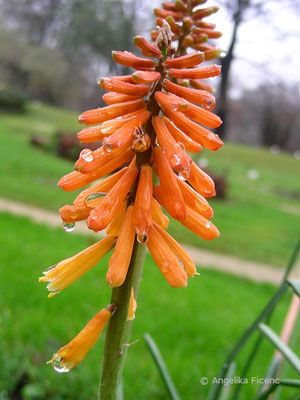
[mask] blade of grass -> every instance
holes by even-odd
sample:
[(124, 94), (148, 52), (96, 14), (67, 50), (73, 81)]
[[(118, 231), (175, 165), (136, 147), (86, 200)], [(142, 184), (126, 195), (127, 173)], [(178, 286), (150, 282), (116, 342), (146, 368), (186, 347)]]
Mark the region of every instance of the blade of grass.
[(288, 284), (290, 285), (294, 292), (299, 298), (300, 296), (300, 280), (296, 279), (289, 279), (291, 280), (287, 280)]
[(156, 364), (164, 382), (167, 388), (169, 394), (172, 400), (180, 400), (180, 397), (168, 371), (164, 361), (162, 357), (158, 347), (152, 338), (149, 334), (145, 334), (144, 339), (149, 350)]
[(256, 400), (264, 400), (268, 398), (270, 394), (272, 394), (279, 386), (298, 387), (300, 388), (300, 380), (284, 379), (278, 383), (274, 383), (268, 387), (268, 389), (260, 393), (255, 399)]
[(261, 323), (258, 327), (261, 331), (282, 354), (289, 363), (294, 367), (296, 371), (300, 374), (300, 360), (296, 354), (283, 342), (280, 338), (270, 327), (266, 325)]
[[(220, 395), (220, 400), (225, 400), (229, 399), (229, 398), (233, 385), (229, 384), (224, 384)], [(233, 378), (237, 368), (237, 366), (235, 362), (232, 362), (229, 367), (228, 370), (228, 372), (225, 379), (228, 378), (228, 379)]]

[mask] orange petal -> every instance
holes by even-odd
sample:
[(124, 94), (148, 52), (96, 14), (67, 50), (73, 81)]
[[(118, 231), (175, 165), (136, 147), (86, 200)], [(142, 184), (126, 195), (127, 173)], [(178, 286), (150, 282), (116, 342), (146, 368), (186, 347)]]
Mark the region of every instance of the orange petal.
[(153, 117), (153, 126), (157, 135), (158, 140), (170, 163), (173, 169), (182, 173), (182, 172), (188, 175), (190, 174), (190, 157), (186, 154), (182, 145), (176, 142), (176, 141), (168, 130), (162, 117)]
[(178, 219), (184, 219), (186, 212), (184, 200), (177, 182), (176, 176), (172, 170), (170, 165), (167, 159), (162, 150), (160, 146), (156, 146), (153, 151), (156, 165), (157, 171), (160, 181), (161, 187), (163, 192), (168, 194), (167, 199), (168, 206), (168, 210), (172, 217)]
[(166, 231), (156, 224), (155, 225), (156, 229), (171, 249), (182, 263), (184, 267), (184, 269), (188, 275), (189, 276), (194, 276), (197, 272), (195, 264), (191, 257), (188, 254), (173, 237), (166, 232)]
[(192, 47), (197, 50), (199, 50), (198, 48), (198, 44), (201, 44), (207, 42), (208, 38), (209, 37), (205, 34), (202, 34), (197, 36), (193, 35), (192, 38), (193, 36), (193, 45)]
[(186, 205), (194, 210), (203, 216), (207, 218), (212, 218), (213, 216), (213, 210), (210, 206), (206, 199), (192, 188), (192, 187), (185, 182), (181, 180), (178, 177), (178, 183)]
[(222, 49), (216, 48), (214, 49), (208, 50), (204, 52), (206, 62), (207, 61), (212, 60), (220, 57), (224, 51)]
[(212, 14), (217, 12), (219, 9), (219, 7), (213, 6), (214, 7), (210, 7), (196, 10), (193, 14), (193, 18), (196, 19), (201, 19), (208, 16), (212, 15)]
[(166, 242), (156, 228), (153, 226), (150, 231), (148, 240), (146, 244), (148, 249), (156, 264), (170, 285), (174, 287), (187, 287), (187, 275), (177, 258)]
[(193, 89), (181, 86), (174, 83), (166, 79), (164, 81), (164, 87), (167, 91), (172, 93), (187, 100), (200, 105), (206, 109), (210, 110), (214, 109), (215, 105), (215, 97), (210, 93), (206, 91), (202, 90)]
[(122, 225), (116, 244), (114, 251), (109, 261), (109, 268), (107, 272), (106, 279), (111, 287), (117, 287), (123, 284), (126, 278), (132, 255), (132, 252), (135, 239), (135, 232), (133, 226), (133, 222), (132, 218), (133, 214), (133, 206), (129, 206), (126, 212), (125, 218)]
[(169, 218), (162, 212), (161, 207), (157, 200), (153, 197), (152, 196), (151, 207), (151, 212), (153, 219), (158, 225), (164, 229), (167, 229), (169, 224)]
[(103, 139), (103, 150), (110, 153), (113, 149), (122, 148), (120, 147), (126, 148), (132, 144), (134, 138), (133, 134), (138, 127), (143, 125), (147, 121), (150, 116), (150, 112), (143, 109), (139, 115), (132, 119), (131, 119), (119, 129), (117, 130), (111, 135)]
[(125, 200), (122, 205), (120, 209), (108, 227), (106, 231), (107, 235), (118, 236), (124, 220), (127, 208), (127, 201)]
[(103, 199), (100, 205), (91, 211), (87, 223), (89, 228), (95, 231), (100, 231), (107, 227), (109, 223), (113, 220), (130, 190), (136, 178), (138, 173), (138, 169), (131, 165), (117, 183), (108, 193)]
[(111, 317), (113, 312), (116, 308), (115, 306), (111, 305), (100, 311), (87, 324), (73, 340), (63, 347), (59, 349), (57, 353), (55, 353), (50, 361), (55, 370), (59, 372), (67, 372), (83, 360), (86, 355), (96, 342), (105, 326)]
[(144, 96), (136, 95), (132, 95), (122, 94), (114, 92), (108, 92), (102, 96), (103, 101), (107, 104), (109, 105), (126, 102), (137, 99), (142, 97)]
[(89, 125), (97, 124), (123, 115), (129, 113), (133, 112), (145, 106), (145, 101), (141, 99), (136, 99), (138, 100), (133, 100), (125, 103), (115, 104), (105, 107), (87, 111), (83, 113), (79, 116), (79, 123)]
[(204, 54), (199, 52), (195, 52), (176, 58), (166, 60), (165, 63), (166, 66), (172, 68), (180, 69), (181, 68), (190, 68), (200, 64), (200, 63), (204, 61)]
[(132, 74), (133, 79), (135, 83), (140, 84), (146, 84), (151, 83), (157, 81), (161, 78), (161, 74), (159, 72), (153, 71), (136, 71), (136, 72)]
[(59, 293), (87, 272), (93, 267), (111, 250), (115, 243), (115, 238), (111, 236), (107, 236), (98, 242), (80, 252), (74, 256), (64, 260), (55, 265), (53, 268), (50, 268), (44, 272), (44, 276), (38, 279), (41, 282), (49, 282), (47, 288), (50, 292), (51, 298), (54, 295)]
[(197, 27), (210, 29), (214, 29), (216, 26), (215, 24), (203, 21), (199, 20), (201, 21), (195, 21), (195, 24)]
[(126, 52), (118, 51), (113, 51), (112, 53), (112, 57), (115, 62), (122, 65), (134, 68), (140, 70), (151, 69), (155, 66), (155, 62), (153, 60), (136, 57), (133, 53), (125, 51)]
[(180, 221), (182, 224), (197, 235), (206, 240), (211, 240), (216, 238), (221, 234), (214, 224), (204, 217), (192, 209), (187, 206), (187, 216), (185, 220)]
[(192, 33), (196, 35), (205, 34), (209, 37), (207, 38), (215, 39), (220, 38), (222, 35), (222, 33), (218, 31), (212, 30), (214, 29), (205, 28), (201, 28), (195, 27), (197, 28), (193, 28)]
[(156, 16), (161, 18), (165, 18), (168, 16), (172, 16), (176, 21), (180, 21), (181, 20), (183, 16), (182, 13), (169, 10), (160, 9), (156, 8), (155, 10), (154, 8), (154, 12)]
[(83, 220), (87, 219), (88, 216), (91, 210), (91, 209), (86, 207), (83, 203), (79, 205), (66, 205), (63, 207), (59, 209), (59, 212), (61, 217), (64, 222), (68, 223), (72, 223)]
[(193, 187), (196, 191), (206, 198), (215, 196), (215, 186), (213, 180), (203, 171), (195, 164), (197, 163), (192, 162), (191, 167), (191, 175), (188, 181)]
[(129, 305), (128, 311), (127, 320), (133, 320), (135, 318), (135, 314), (137, 307), (137, 303), (134, 297), (134, 291), (132, 287), (131, 293)]
[(210, 66), (197, 68), (187, 69), (170, 69), (169, 72), (170, 77), (174, 78), (191, 79), (206, 79), (212, 77), (218, 76), (221, 72), (221, 66), (219, 65), (212, 65)]
[(141, 167), (134, 207), (134, 212), (133, 216), (134, 226), (135, 231), (138, 236), (138, 241), (143, 243), (145, 242), (151, 226), (153, 225), (151, 210), (151, 203), (153, 190), (152, 175), (152, 168), (146, 164)]
[(183, 143), (184, 146), (186, 150), (192, 153), (200, 152), (202, 150), (202, 146), (176, 127), (167, 117), (164, 117), (164, 120), (167, 127), (169, 131), (176, 141), (179, 142)]
[(99, 84), (103, 89), (127, 95), (130, 95), (142, 97), (147, 95), (150, 89), (149, 86), (143, 85), (138, 85), (108, 78), (101, 78)]
[(127, 167), (124, 167), (124, 168), (117, 172), (98, 182), (81, 192), (76, 198), (73, 203), (75, 205), (84, 204), (84, 203), (88, 196), (93, 194), (96, 193), (107, 193), (118, 181), (123, 175), (127, 169)]
[(58, 184), (63, 190), (67, 191), (71, 191), (76, 190), (85, 186), (97, 180), (119, 168), (123, 166), (127, 162), (133, 159), (134, 155), (133, 151), (129, 147), (125, 152), (121, 152), (114, 158), (101, 167), (92, 172), (88, 174), (83, 174), (79, 172), (74, 171), (64, 176), (59, 180)]
[(162, 6), (165, 10), (173, 11), (177, 11), (175, 4), (176, 3), (170, 2), (164, 2), (163, 1)]
[(133, 41), (134, 41), (135, 46), (136, 46), (141, 49), (144, 55), (146, 55), (154, 57), (161, 58), (162, 56), (161, 50), (158, 47), (147, 40), (142, 36), (135, 36)]
[(190, 80), (190, 84), (193, 88), (207, 91), (211, 93), (215, 92), (215, 89), (213, 88), (209, 85), (200, 80)]

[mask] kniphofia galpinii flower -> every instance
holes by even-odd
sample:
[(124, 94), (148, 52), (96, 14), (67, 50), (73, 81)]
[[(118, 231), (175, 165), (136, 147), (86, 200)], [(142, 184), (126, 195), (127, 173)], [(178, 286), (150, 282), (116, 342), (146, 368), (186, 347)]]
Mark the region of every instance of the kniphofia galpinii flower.
[[(112, 250), (106, 276), (107, 283), (113, 288), (120, 287), (126, 280), (132, 257), (133, 250), (138, 243), (147, 247), (162, 274), (172, 287), (186, 287), (189, 278), (197, 274), (194, 262), (178, 242), (167, 233), (168, 219), (161, 207), (183, 225), (205, 240), (211, 240), (219, 236), (219, 231), (210, 220), (213, 216), (213, 211), (206, 199), (215, 195), (215, 188), (212, 179), (196, 165), (189, 153), (198, 153), (203, 147), (215, 151), (224, 145), (217, 135), (210, 130), (218, 127), (222, 121), (212, 112), (215, 102), (210, 92), (189, 87), (189, 82), (220, 75), (220, 65), (202, 66), (206, 55), (200, 51), (175, 58), (169, 25), (164, 21), (158, 31), (156, 43), (152, 43), (139, 35), (133, 41), (145, 57), (140, 57), (129, 52), (115, 51), (112, 56), (115, 62), (133, 69), (133, 74), (100, 79), (99, 84), (107, 92), (102, 97), (107, 106), (82, 113), (79, 117), (79, 122), (87, 126), (77, 134), (80, 141), (87, 144), (87, 148), (81, 152), (74, 171), (62, 178), (58, 184), (64, 191), (83, 189), (71, 205), (66, 205), (60, 209), (62, 220), (69, 230), (77, 221), (86, 220), (89, 228), (96, 233), (106, 231), (106, 236), (97, 243), (46, 271), (40, 280), (49, 282), (50, 297), (59, 293), (92, 268), (107, 253)], [(81, 333), (70, 344), (59, 350), (51, 363), (64, 359), (67, 364), (61, 370), (69, 369), (81, 360), (94, 342), (102, 327), (101, 323), (84, 348), (76, 355), (69, 353), (69, 348), (76, 349), (85, 334)], [(133, 318), (136, 305), (132, 286), (127, 306), (129, 320)], [(93, 151), (88, 148), (88, 143), (101, 141), (99, 148)]]

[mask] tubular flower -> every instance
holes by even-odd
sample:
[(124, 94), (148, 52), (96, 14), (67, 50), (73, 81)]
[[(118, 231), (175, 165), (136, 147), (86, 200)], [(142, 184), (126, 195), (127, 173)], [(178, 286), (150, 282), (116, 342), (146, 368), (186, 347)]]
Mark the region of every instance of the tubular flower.
[(95, 344), (104, 328), (107, 323), (116, 309), (115, 305), (110, 304), (107, 308), (100, 310), (87, 324), (73, 340), (61, 348), (55, 353), (50, 361), (49, 361), (57, 372), (67, 372), (81, 362), (89, 351)]
[[(169, 284), (174, 287), (186, 287), (189, 277), (196, 275), (195, 264), (184, 249), (166, 232), (169, 220), (163, 211), (162, 207), (174, 218), (203, 239), (210, 240), (219, 236), (219, 231), (209, 220), (214, 214), (206, 199), (215, 195), (215, 188), (212, 179), (198, 167), (189, 154), (199, 152), (204, 147), (210, 150), (217, 150), (224, 144), (209, 128), (217, 128), (222, 121), (211, 111), (214, 107), (214, 98), (205, 84), (201, 85), (201, 79), (219, 75), (220, 66), (199, 66), (205, 59), (205, 54), (200, 51), (178, 57), (172, 46), (172, 34), (170, 26), (180, 34), (182, 27), (176, 28), (180, 21), (187, 21), (186, 13), (190, 13), (188, 4), (179, 0), (175, 3), (164, 3), (164, 8), (156, 13), (163, 20), (157, 32), (155, 45), (139, 35), (133, 41), (145, 57), (139, 57), (129, 52), (113, 51), (113, 59), (116, 63), (135, 69), (132, 75), (103, 78), (98, 83), (107, 92), (102, 96), (107, 106), (82, 113), (79, 117), (79, 122), (88, 126), (78, 133), (78, 137), (83, 143), (101, 142), (96, 150), (84, 149), (75, 165), (75, 170), (61, 178), (58, 184), (65, 191), (84, 189), (71, 204), (60, 209), (65, 231), (73, 231), (76, 221), (86, 220), (88, 228), (95, 232), (106, 230), (107, 236), (99, 242), (71, 258), (61, 262), (44, 274), (40, 281), (47, 282), (52, 295), (60, 292), (89, 270), (107, 253), (113, 249), (108, 265), (106, 279), (109, 285), (114, 288), (123, 285), (126, 279), (136, 244), (146, 245), (156, 264)], [(57, 368), (70, 369), (81, 360), (96, 340), (104, 324), (93, 332), (88, 326), (94, 326), (93, 319), (74, 340), (58, 351), (51, 362)], [(200, 29), (210, 32), (213, 28), (200, 22), (209, 12), (196, 10), (189, 19), (198, 24)], [(128, 319), (134, 318), (135, 302), (132, 290), (128, 313)], [(191, 31), (195, 37), (201, 35), (196, 31)], [(90, 332), (92, 338), (84, 340)], [(87, 342), (80, 348), (82, 341)], [(169, 20), (170, 25), (164, 19)]]

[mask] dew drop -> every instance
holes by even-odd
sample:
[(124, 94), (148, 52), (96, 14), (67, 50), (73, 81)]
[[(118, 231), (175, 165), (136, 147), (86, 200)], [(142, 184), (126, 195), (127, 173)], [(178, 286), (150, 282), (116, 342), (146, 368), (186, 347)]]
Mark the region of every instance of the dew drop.
[(210, 229), (211, 227), (211, 223), (208, 221), (205, 226), (206, 226), (206, 228)]
[(185, 181), (190, 178), (191, 174), (191, 173), (190, 169), (185, 169), (181, 170), (178, 174), (178, 177), (183, 181)]
[(173, 153), (170, 160), (172, 165), (175, 166), (181, 165), (180, 164), (181, 160), (179, 156), (175, 153)]
[(143, 244), (147, 242), (148, 236), (146, 234), (142, 235), (143, 234), (138, 234), (137, 237), (137, 241), (141, 244)]
[(95, 206), (91, 204), (92, 201), (99, 198), (105, 197), (107, 193), (103, 192), (96, 192), (98, 193), (94, 193), (87, 196), (84, 201), (84, 204), (86, 207)]
[(211, 76), (213, 77), (210, 77), (207, 79), (214, 80), (218, 77), (216, 76)]
[(63, 226), (64, 231), (68, 232), (68, 233), (73, 231), (75, 228), (75, 223), (69, 223), (63, 222), (62, 226)]
[(52, 359), (51, 361), (52, 367), (53, 365), (54, 370), (60, 373), (65, 373), (70, 371), (70, 368), (67, 368), (67, 367), (63, 362), (61, 357), (56, 353), (57, 354), (54, 354)]
[(207, 100), (206, 98), (204, 105), (203, 103), (203, 108), (207, 110), (212, 110), (215, 106), (215, 99), (213, 98), (208, 98)]
[(80, 159), (81, 157), (84, 161), (89, 162), (93, 161), (94, 158), (92, 150), (88, 149), (83, 149), (80, 153)]
[(185, 151), (185, 146), (182, 142), (178, 142), (177, 144), (181, 151)]
[(135, 151), (142, 152), (146, 151), (150, 146), (151, 144), (151, 140), (148, 134), (147, 134), (141, 129), (134, 131), (134, 137), (132, 145), (132, 149)]
[(219, 58), (225, 58), (227, 54), (227, 52), (223, 50), (222, 50), (219, 55)]
[(113, 146), (109, 143), (103, 143), (103, 151), (106, 153), (111, 153), (113, 149)]

